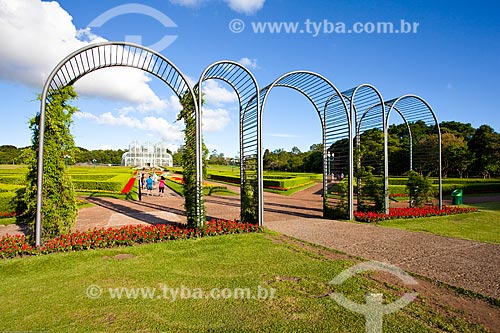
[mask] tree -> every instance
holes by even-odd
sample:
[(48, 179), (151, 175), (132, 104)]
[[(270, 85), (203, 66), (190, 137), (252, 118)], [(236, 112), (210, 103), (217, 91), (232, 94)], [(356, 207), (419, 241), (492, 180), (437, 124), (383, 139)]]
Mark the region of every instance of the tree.
[[(42, 193), (43, 203), (41, 209), (41, 214), (43, 222), (41, 238), (47, 240), (68, 232), (76, 224), (77, 210), (75, 192), (65, 164), (65, 155), (74, 156), (75, 145), (70, 130), (73, 114), (79, 110), (72, 106), (68, 102), (77, 99), (77, 94), (70, 85), (56, 91), (52, 91), (50, 95), (51, 99), (46, 108), (45, 132), (44, 137), (43, 182)], [(32, 144), (30, 149), (33, 154), (26, 154), (31, 157), (28, 162), (27, 185), (24, 196), (19, 204), (23, 206), (25, 212), (22, 219), (29, 222), (32, 229), (34, 228), (34, 222), (36, 207), (38, 160), (39, 129), (40, 117), (39, 114), (30, 120), (30, 128), (32, 132)]]
[(442, 134), (443, 133), (451, 133), (458, 137), (463, 137), (466, 142), (470, 141), (474, 134), (476, 130), (474, 129), (470, 123), (463, 123), (455, 121), (444, 121), (446, 122), (441, 122), (440, 126)]
[(496, 133), (489, 125), (482, 125), (475, 132), (469, 143), (469, 148), (474, 155), (474, 159), (473, 168), (476, 174), (481, 175), (485, 178), (500, 172), (498, 160), (500, 159), (500, 134)]
[(469, 150), (467, 144), (462, 136), (457, 136), (451, 133), (443, 133), (441, 137), (442, 143), (442, 167), (443, 177), (447, 178), (450, 173), (457, 172), (460, 178), (462, 178), (463, 174), (468, 168), (471, 163), (471, 158)]
[(0, 164), (15, 164), (20, 154), (20, 152), (15, 146), (9, 145), (4, 145), (0, 146)]

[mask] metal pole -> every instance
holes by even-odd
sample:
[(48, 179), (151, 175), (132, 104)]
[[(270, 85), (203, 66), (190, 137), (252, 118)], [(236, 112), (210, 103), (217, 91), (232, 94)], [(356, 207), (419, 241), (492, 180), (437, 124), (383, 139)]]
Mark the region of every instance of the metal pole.
[(142, 178), (141, 180), (142, 175), (140, 174), (139, 173), (138, 180), (138, 200), (141, 201), (142, 201)]
[(323, 213), (323, 217), (327, 217), (325, 216), (328, 194), (328, 181), (327, 179), (329, 171), (329, 166), (329, 162), (327, 146), (326, 131), (326, 127), (325, 122), (324, 120), (320, 118), (322, 126), (322, 132), (323, 154)]
[(37, 181), (36, 207), (35, 224), (35, 246), (38, 247), (41, 245), (41, 215), (42, 203), (43, 171), (43, 161), (44, 143), (45, 121), (46, 92), (45, 87), (41, 99), (40, 115), (39, 120), (39, 144), (38, 148)]
[(438, 161), (439, 167), (439, 195), (439, 209), (443, 209), (443, 201), (442, 180), (442, 152), (441, 137), (441, 133), (439, 124), (436, 119), (436, 126), (438, 130), (438, 157), (439, 163)]
[(389, 214), (390, 211), (389, 206), (390, 205), (389, 198), (389, 168), (388, 145), (388, 120), (385, 114), (385, 106), (382, 102), (381, 108), (382, 107), (383, 126), (384, 144), (384, 200), (384, 204), (385, 214)]
[(193, 97), (196, 128), (196, 188), (197, 192), (196, 199), (196, 211), (197, 225), (200, 229), (204, 227), (204, 217), (202, 205), (203, 203), (203, 190), (202, 186), (203, 178), (203, 160), (202, 156), (203, 152), (202, 143), (202, 93), (201, 80), (198, 85), (198, 101), (195, 101), (196, 96), (191, 96)]

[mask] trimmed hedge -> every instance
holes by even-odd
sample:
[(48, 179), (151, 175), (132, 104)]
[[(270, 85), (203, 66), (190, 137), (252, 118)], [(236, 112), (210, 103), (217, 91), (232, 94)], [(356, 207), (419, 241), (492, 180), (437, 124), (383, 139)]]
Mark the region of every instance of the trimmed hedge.
[[(500, 193), (500, 183), (471, 183), (469, 184), (443, 184), (442, 188), (443, 190), (443, 194), (449, 195), (453, 190), (458, 189), (462, 189), (464, 194), (496, 193)], [(406, 185), (389, 185), (389, 194), (406, 193)], [(439, 188), (438, 184), (433, 184), (433, 189), (437, 195)]]
[(76, 191), (84, 192), (101, 191), (117, 193), (120, 193), (124, 186), (124, 184), (120, 182), (102, 181), (78, 180), (72, 180)]
[[(311, 181), (311, 177), (305, 176), (307, 177), (301, 177), (273, 179), (265, 178), (263, 179), (263, 183), (264, 187), (273, 187), (278, 188), (276, 187), (287, 189), (297, 187), (308, 183)], [(221, 175), (212, 174), (208, 176), (209, 179), (216, 180), (224, 182), (236, 184), (240, 184), (240, 180), (239, 176)]]
[(119, 175), (115, 173), (111, 174), (92, 174), (86, 173), (88, 174), (72, 174), (70, 175), (73, 181), (79, 180), (98, 181), (104, 181), (109, 180)]
[(0, 182), (1, 184), (20, 185), (25, 185), (24, 175), (13, 175), (11, 176), (3, 175), (1, 176), (0, 177)]
[(0, 195), (0, 212), (15, 212), (16, 210), (16, 206), (13, 202), (13, 200), (16, 196), (16, 192), (1, 192)]

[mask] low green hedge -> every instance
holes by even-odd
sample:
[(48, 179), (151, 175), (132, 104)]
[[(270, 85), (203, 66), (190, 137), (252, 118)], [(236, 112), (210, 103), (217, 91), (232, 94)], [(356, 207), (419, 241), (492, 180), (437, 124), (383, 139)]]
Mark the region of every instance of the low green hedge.
[[(469, 194), (492, 193), (500, 193), (500, 183), (470, 183), (468, 184), (464, 183), (462, 184), (443, 184), (443, 193), (447, 194), (451, 194), (452, 191), (456, 189), (462, 189), (464, 194)], [(438, 185), (432, 185), (437, 189)]]
[[(462, 189), (464, 195), (469, 194), (494, 193), (500, 193), (500, 183), (472, 183), (468, 184), (443, 184), (442, 186), (443, 194), (448, 195), (455, 189)], [(389, 185), (389, 193), (392, 194), (402, 193), (406, 193), (406, 185)], [(439, 184), (433, 184), (434, 191), (437, 195), (439, 188)]]
[[(263, 185), (266, 189), (266, 187), (277, 187), (289, 189), (309, 183), (312, 179), (308, 176), (304, 177), (300, 177), (281, 179), (275, 179), (263, 178)], [(208, 178), (213, 180), (236, 184), (240, 184), (240, 180), (239, 176), (235, 176), (214, 174), (209, 174)]]
[(100, 181), (104, 181), (109, 180), (119, 175), (115, 173), (111, 174), (91, 174), (88, 173), (84, 174), (70, 174), (72, 181), (81, 180)]
[(25, 185), (25, 179), (24, 175), (0, 175), (0, 182), (2, 185), (3, 187), (3, 184), (20, 185)]
[(76, 191), (86, 192), (99, 191), (103, 191), (116, 193), (120, 193), (124, 186), (124, 184), (119, 182), (103, 181), (78, 180), (77, 180), (73, 180), (74, 187)]
[(16, 196), (16, 192), (1, 192), (0, 195), (0, 212), (15, 212), (16, 208), (16, 206), (13, 200)]

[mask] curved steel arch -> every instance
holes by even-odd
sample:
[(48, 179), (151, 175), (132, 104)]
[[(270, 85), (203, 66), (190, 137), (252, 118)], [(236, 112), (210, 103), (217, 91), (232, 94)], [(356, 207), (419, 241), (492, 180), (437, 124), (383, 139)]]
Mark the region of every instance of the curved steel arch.
[[(333, 130), (334, 124), (333, 118), (329, 116), (327, 108), (328, 101), (333, 94), (341, 95), (340, 91), (328, 79), (317, 73), (309, 71), (293, 71), (284, 74), (278, 78), (259, 92), (261, 106), (260, 109), (260, 120), (265, 109), (265, 103), (270, 92), (275, 87), (286, 87), (294, 89), (304, 95), (313, 105), (319, 117), (322, 126), (323, 154), (323, 189), (324, 205), (323, 207), (325, 215), (325, 203), (327, 191), (327, 177), (326, 173), (327, 169), (327, 145), (326, 138), (329, 131)], [(352, 124), (349, 114), (347, 105), (342, 98), (341, 106), (345, 112), (348, 124)], [(262, 150), (258, 150), (258, 157), (259, 163), (262, 163)], [(255, 103), (256, 99), (250, 102)], [(260, 178), (264, 175), (260, 174)], [(261, 133), (258, 134), (261, 138)]]
[[(217, 79), (225, 82), (231, 86), (237, 95), (239, 103), (240, 152), (240, 217), (242, 221), (255, 223), (256, 221), (261, 227), (263, 220), (262, 185), (263, 179), (257, 175), (262, 175), (262, 163), (253, 163), (249, 162), (257, 159), (258, 152), (262, 150), (261, 145), (260, 128), (261, 124), (260, 115), (259, 89), (258, 84), (253, 74), (245, 66), (233, 61), (223, 60), (214, 63), (208, 66), (201, 75), (197, 85), (198, 95), (198, 108), (200, 119), (202, 112), (202, 83), (207, 80), (212, 79)], [(248, 137), (249, 132), (255, 132), (259, 134), (244, 146), (244, 138)], [(250, 121), (245, 116), (248, 112), (257, 114), (256, 122)], [(253, 201), (244, 200), (251, 194), (247, 193), (249, 190), (248, 184), (251, 188)], [(253, 99), (257, 102), (253, 104), (253, 109), (247, 109)], [(197, 161), (200, 165), (202, 161)]]
[[(98, 69), (120, 66), (140, 69), (156, 76), (168, 85), (181, 100), (186, 94), (190, 94), (194, 102), (196, 99), (193, 90), (186, 78), (174, 64), (160, 54), (143, 46), (125, 42), (104, 42), (89, 45), (73, 52), (64, 58), (51, 72), (44, 85), (41, 97), (39, 135), (39, 144), (37, 184), (37, 201), (35, 239), (36, 246), (41, 245), (41, 227), (42, 223), (41, 214), (42, 201), (43, 167), (44, 134), (45, 128), (45, 107), (51, 100), (51, 93), (66, 86), (72, 85), (83, 76)], [(197, 218), (202, 219), (203, 204), (201, 174), (197, 168), (197, 192), (195, 205), (198, 213)], [(194, 112), (190, 115), (196, 119), (196, 132), (201, 133), (201, 121), (197, 111), (197, 104), (194, 103)], [(202, 155), (202, 143), (194, 134), (190, 137), (196, 138), (196, 155)], [(198, 225), (205, 221), (197, 221)]]
[[(439, 190), (439, 208), (442, 209), (442, 158), (441, 135), (440, 125), (436, 115), (429, 103), (419, 96), (411, 94), (407, 94), (391, 100), (385, 103), (388, 108), (386, 119), (386, 131), (388, 125), (391, 113), (393, 109), (398, 109), (400, 114), (408, 125), (413, 119), (426, 121), (433, 120), (436, 127), (438, 139), (438, 154), (437, 152), (438, 164)], [(385, 168), (388, 169), (388, 160), (385, 160), (386, 165)]]

